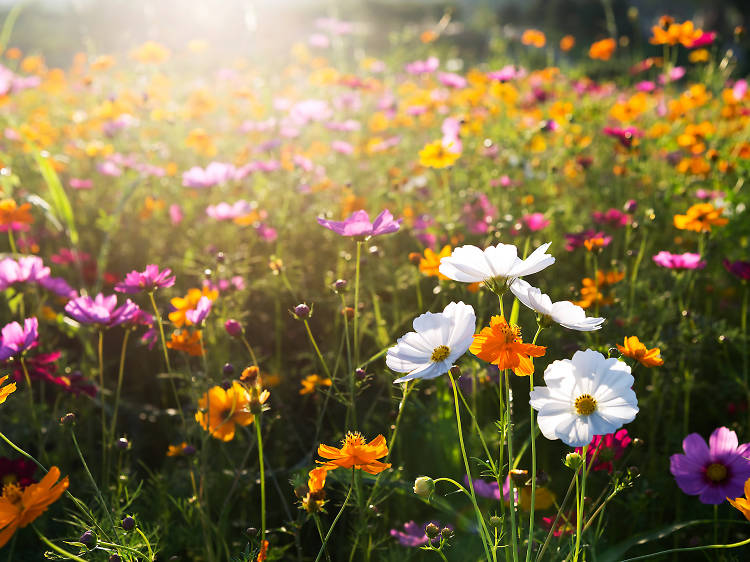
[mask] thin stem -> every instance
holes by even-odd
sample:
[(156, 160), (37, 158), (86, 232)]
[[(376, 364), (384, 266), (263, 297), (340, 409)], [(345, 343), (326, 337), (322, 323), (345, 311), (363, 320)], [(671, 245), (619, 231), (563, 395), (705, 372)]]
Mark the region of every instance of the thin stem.
[(661, 555), (673, 553), (697, 551), (713, 549), (729, 549), (736, 548), (750, 544), (750, 538), (740, 542), (728, 544), (715, 544), (703, 546), (679, 548), (670, 549), (654, 553), (631, 558), (623, 560), (622, 562), (633, 562), (646, 559), (652, 559)]
[[(585, 496), (585, 490), (586, 478), (588, 470), (585, 467), (581, 474), (580, 485), (580, 492), (577, 503), (576, 524), (576, 538), (573, 562), (577, 562), (580, 552), (580, 545), (582, 532), (583, 516), (583, 511)], [(584, 446), (581, 454), (585, 464), (587, 456), (588, 445)], [(578, 485), (578, 477), (576, 474), (576, 481)]]
[[(514, 458), (513, 453), (512, 440), (511, 402), (512, 398), (510, 386), (510, 379), (508, 369), (504, 369), (504, 375), (506, 390), (506, 406), (505, 410), (507, 417), (507, 436), (508, 464), (509, 468), (513, 466)], [(513, 479), (509, 477), (509, 507), (511, 522), (511, 544), (514, 562), (518, 562), (517, 524), (516, 519), (516, 510)]]
[(18, 253), (17, 246), (16, 246), (13, 232), (12, 228), (9, 228), (8, 233), (9, 244), (14, 258), (18, 258)]
[(19, 359), (24, 375), (25, 381), (28, 388), (29, 405), (32, 417), (32, 421), (35, 429), (39, 432), (41, 431), (37, 415), (36, 408), (34, 407), (34, 403), (32, 386), (30, 376), (24, 359), (21, 355)]
[(48, 539), (32, 524), (32, 528), (43, 543), (44, 543), (50, 548), (62, 556), (70, 560), (78, 562), (86, 562), (85, 560), (65, 550), (58, 546), (53, 543)]
[(135, 531), (139, 534), (146, 544), (147, 549), (149, 554), (149, 560), (152, 561), (154, 560), (154, 555), (150, 543), (145, 535), (140, 528), (136, 527)]
[(128, 340), (131, 332), (131, 329), (126, 329), (121, 349), (118, 373), (118, 377), (115, 398), (113, 413), (110, 430), (110, 441), (114, 440), (119, 407), (120, 398), (124, 372), (124, 367)]
[(353, 487), (354, 489), (355, 475), (355, 470), (356, 469), (352, 468), (352, 475), (350, 485), (344, 502), (342, 506), (331, 525), (322, 543), (321, 548), (318, 553), (315, 559), (315, 562), (319, 561), (325, 549), (329, 539), (335, 526), (342, 514), (348, 503)]
[[(490, 536), (480, 510), (477, 504), (471, 473), (464, 443), (456, 384), (452, 373), (448, 373), (450, 379), (453, 391), (457, 430), (463, 460), (468, 480), (470, 492), (470, 496), (480, 528), (480, 532), (484, 549), (488, 560), (490, 559), (489, 540)], [(491, 559), (496, 561), (496, 554), (493, 547)]]
[(574, 477), (571, 481), (564, 497), (557, 512), (554, 520), (546, 537), (541, 549), (537, 555), (536, 560), (537, 562), (541, 560), (548, 546), (550, 540), (556, 528), (559, 519), (566, 505), (574, 486), (577, 481), (578, 472), (582, 469), (579, 467), (576, 472)]
[(265, 482), (265, 476), (263, 456), (263, 445), (261, 429), (261, 415), (255, 415), (255, 421), (258, 451), (260, 478), (261, 500), (261, 541), (265, 541), (266, 531), (266, 505)]
[(252, 347), (246, 338), (244, 332), (241, 335), (241, 340), (245, 346), (249, 353), (254, 366), (259, 369), (259, 364), (256, 356), (254, 351)]
[[(315, 522), (321, 542), (322, 544), (324, 541), (324, 537), (323, 535), (319, 517), (318, 517), (317, 513), (313, 513), (313, 518)], [(331, 562), (330, 554), (328, 552), (326, 548), (324, 551), (327, 562)]]
[(326, 362), (323, 357), (310, 328), (308, 320), (304, 319), (303, 321), (307, 331), (310, 340), (313, 346), (317, 356), (328, 378), (332, 379), (331, 372)]
[(169, 358), (162, 318), (155, 300), (153, 291), (148, 292), (148, 293), (156, 321), (158, 325), (164, 358), (170, 384), (176, 403), (177, 409), (181, 419), (182, 425), (185, 426), (186, 424), (181, 402), (179, 396), (172, 374), (172, 370)]
[(361, 250), (363, 242), (358, 240), (356, 254), (355, 277), (354, 310), (353, 326), (354, 354), (354, 363), (359, 365), (359, 333), (358, 329), (359, 323), (359, 301), (360, 279), (360, 272)]
[[(530, 407), (530, 428), (531, 450), (532, 469), (531, 480), (531, 496), (529, 520), (528, 543), (527, 547), (526, 562), (530, 562), (532, 554), (534, 523), (537, 476), (536, 449), (535, 444), (536, 425), (535, 420), (535, 411), (533, 407)], [(532, 341), (532, 345), (536, 344), (537, 339), (543, 328), (540, 323)], [(529, 386), (530, 394), (534, 389), (533, 371), (529, 376)]]
[(98, 329), (98, 356), (99, 376), (101, 407), (101, 431), (102, 441), (101, 445), (102, 451), (102, 472), (101, 476), (102, 482), (102, 486), (106, 488), (108, 476), (108, 451), (109, 443), (107, 438), (106, 415), (104, 403), (104, 372), (103, 349), (103, 328)]

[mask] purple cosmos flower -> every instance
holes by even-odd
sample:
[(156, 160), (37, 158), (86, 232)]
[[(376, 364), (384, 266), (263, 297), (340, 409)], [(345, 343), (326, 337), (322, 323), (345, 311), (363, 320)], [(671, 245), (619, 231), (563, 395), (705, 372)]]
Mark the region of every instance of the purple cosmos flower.
[[(474, 479), (473, 483), (475, 494), (478, 496), (498, 501), (500, 500), (500, 495), (498, 483), (495, 481), (487, 481), (480, 479)], [(510, 496), (510, 476), (506, 476), (503, 486), (503, 492), (502, 496), (504, 501), (508, 504)], [(516, 503), (518, 503), (518, 487), (514, 486), (514, 494), (516, 498)], [(464, 482), (467, 487), (469, 486), (468, 476), (464, 476)]]
[(673, 454), (670, 459), (670, 470), (681, 490), (688, 495), (698, 495), (701, 502), (705, 504), (722, 504), (727, 497), (735, 498), (744, 495), (744, 483), (750, 476), (750, 443), (739, 445), (736, 433), (725, 427), (719, 427), (713, 431), (709, 439), (709, 444), (697, 433), (690, 434), (683, 441), (684, 454)]
[(387, 210), (382, 211), (371, 224), (367, 211), (361, 210), (353, 213), (345, 220), (340, 222), (327, 220), (322, 218), (317, 219), (320, 225), (342, 236), (363, 237), (369, 237), (392, 233), (399, 230), (402, 219), (394, 220), (392, 214)]
[(200, 325), (206, 318), (210, 312), (212, 306), (212, 302), (207, 296), (202, 296), (199, 300), (195, 308), (186, 312), (186, 318), (189, 324)]
[(127, 274), (124, 280), (115, 285), (115, 291), (130, 294), (136, 294), (142, 292), (152, 292), (157, 289), (170, 287), (175, 284), (175, 278), (169, 268), (159, 271), (158, 265), (153, 264), (149, 264), (142, 273), (134, 270)]
[(654, 262), (663, 267), (671, 269), (701, 269), (705, 267), (706, 263), (705, 261), (701, 261), (701, 255), (694, 253), (672, 254), (666, 251), (661, 251), (652, 258)]
[(4, 290), (17, 283), (35, 283), (52, 292), (60, 296), (71, 298), (75, 295), (75, 291), (68, 285), (66, 281), (60, 278), (54, 278), (50, 276), (50, 268), (45, 266), (41, 258), (34, 256), (19, 257), (18, 261), (9, 258), (0, 260), (0, 290)]
[[(431, 523), (441, 529), (441, 524), (437, 521), (431, 521), (420, 526), (413, 521), (406, 522), (403, 526), (403, 531), (396, 529), (391, 529), (390, 534), (398, 540), (401, 545), (409, 547), (418, 547), (427, 544), (430, 539), (426, 536), (425, 528)], [(434, 544), (439, 543), (440, 537), (438, 536), (433, 539)], [(453, 528), (449, 526), (447, 528)]]
[(750, 262), (738, 260), (738, 261), (731, 262), (726, 259), (722, 262), (726, 270), (737, 277), (742, 280), (746, 281), (750, 280)]
[(32, 348), (38, 344), (38, 323), (37, 318), (33, 317), (25, 319), (23, 327), (17, 322), (13, 322), (6, 325), (2, 328), (0, 339), (0, 360), (5, 360), (17, 356), (27, 350)]
[(83, 324), (95, 324), (101, 327), (112, 327), (130, 321), (140, 310), (137, 305), (128, 298), (123, 305), (117, 307), (117, 295), (106, 296), (99, 293), (93, 300), (90, 296), (82, 296), (68, 302), (65, 307), (65, 311), (70, 317)]

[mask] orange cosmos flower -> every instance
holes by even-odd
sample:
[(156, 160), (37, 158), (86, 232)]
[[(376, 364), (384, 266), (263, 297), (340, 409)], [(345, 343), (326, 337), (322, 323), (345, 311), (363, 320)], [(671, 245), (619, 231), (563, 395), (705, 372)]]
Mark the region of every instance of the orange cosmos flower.
[(740, 497), (733, 499), (727, 498), (728, 502), (742, 513), (749, 522), (750, 520), (750, 478), (745, 482), (744, 487), (745, 497)]
[(690, 47), (696, 39), (702, 36), (703, 32), (701, 29), (696, 29), (692, 21), (687, 21), (681, 24), (673, 23), (667, 23), (668, 20), (663, 20), (661, 26), (653, 26), (652, 29), (653, 36), (649, 40), (651, 44), (660, 45), (675, 45), (679, 43), (686, 47)]
[(309, 512), (318, 512), (322, 509), (326, 495), (324, 489), (327, 473), (326, 467), (317, 467), (309, 472), (308, 484), (308, 492), (302, 500), (302, 508)]
[(300, 395), (311, 394), (315, 393), (318, 386), (324, 386), (329, 387), (333, 384), (330, 378), (323, 378), (316, 374), (310, 374), (305, 377), (301, 382), (302, 387), (299, 392)]
[(664, 362), (660, 355), (660, 348), (647, 349), (645, 345), (639, 341), (638, 337), (632, 336), (624, 338), (624, 346), (617, 345), (618, 350), (624, 355), (634, 359), (646, 367), (661, 366)]
[(435, 41), (439, 37), (438, 33), (433, 30), (425, 30), (420, 35), (420, 41), (425, 44), (431, 43)]
[(185, 325), (191, 325), (191, 323), (187, 318), (186, 313), (191, 310), (194, 310), (203, 296), (208, 297), (213, 303), (218, 297), (218, 291), (209, 289), (205, 285), (202, 289), (192, 288), (188, 292), (184, 297), (176, 297), (171, 299), (170, 303), (176, 310), (169, 313), (168, 318), (175, 326), (179, 328)]
[(160, 44), (153, 41), (147, 41), (130, 53), (131, 58), (139, 62), (146, 64), (159, 64), (164, 62), (169, 59), (171, 53), (169, 49)]
[(7, 385), (4, 384), (7, 379), (8, 379), (9, 375), (0, 378), (0, 404), (4, 403), (9, 395), (16, 391), (17, 386), (15, 382), (13, 382)]
[(0, 549), (6, 544), (18, 528), (25, 527), (36, 519), (53, 503), (57, 500), (68, 487), (69, 483), (67, 476), (58, 482), (60, 475), (59, 469), (53, 466), (40, 482), (29, 485), (22, 490), (17, 484), (9, 483), (3, 487), (3, 492), (0, 503)]
[(674, 215), (674, 226), (679, 229), (700, 232), (711, 232), (711, 226), (722, 226), (728, 224), (728, 219), (720, 217), (724, 208), (715, 209), (711, 203), (699, 203), (690, 207), (685, 215)]
[[(226, 390), (220, 386), (213, 386), (198, 402), (199, 409), (195, 416), (196, 421), (215, 438), (227, 442), (235, 437), (236, 425), (247, 426), (253, 422), (254, 416), (249, 410), (251, 398), (250, 394), (241, 383), (234, 381), (231, 387)], [(270, 394), (265, 390), (261, 398), (264, 403)]]
[(535, 47), (540, 48), (544, 47), (546, 43), (546, 38), (545, 34), (541, 31), (533, 29), (529, 29), (524, 31), (521, 38), (521, 42), (525, 45), (531, 45)]
[(202, 330), (197, 330), (193, 332), (189, 330), (180, 330), (172, 333), (170, 339), (167, 343), (167, 348), (186, 352), (190, 355), (200, 357), (205, 353), (202, 344)]
[(593, 59), (597, 59), (606, 61), (610, 59), (616, 47), (615, 39), (608, 38), (596, 42), (591, 45), (589, 51), (589, 57)]
[(501, 369), (512, 369), (515, 374), (521, 376), (531, 375), (534, 371), (532, 357), (542, 357), (546, 351), (546, 347), (523, 343), (519, 327), (515, 325), (509, 325), (503, 316), (498, 316), (491, 317), (490, 326), (482, 329), (479, 334), (475, 334), (469, 351), (481, 359), (496, 365)]
[(378, 474), (384, 470), (391, 467), (391, 464), (381, 462), (376, 459), (388, 456), (388, 450), (384, 436), (379, 435), (367, 444), (364, 438), (359, 432), (348, 432), (343, 441), (343, 446), (339, 449), (329, 445), (321, 444), (318, 449), (318, 455), (329, 460), (323, 461), (318, 461), (322, 467), (331, 470), (339, 468), (351, 468), (360, 469), (372, 475)]
[(438, 271), (442, 257), (450, 257), (452, 249), (450, 245), (445, 245), (440, 251), (439, 253), (435, 253), (431, 248), (425, 248), (424, 255), (419, 262), (419, 271), (430, 277), (435, 276), (442, 280), (449, 279)]
[(189, 446), (186, 441), (180, 444), (176, 445), (169, 445), (166, 455), (169, 457), (175, 457), (183, 455), (185, 451)]
[(559, 45), (561, 50), (565, 52), (570, 51), (575, 45), (575, 40), (574, 36), (570, 35), (565, 35), (560, 41)]
[(29, 230), (29, 225), (35, 221), (30, 213), (31, 203), (25, 203), (20, 206), (12, 199), (4, 199), (0, 201), (0, 232), (5, 232), (9, 230), (18, 231), (25, 231)]

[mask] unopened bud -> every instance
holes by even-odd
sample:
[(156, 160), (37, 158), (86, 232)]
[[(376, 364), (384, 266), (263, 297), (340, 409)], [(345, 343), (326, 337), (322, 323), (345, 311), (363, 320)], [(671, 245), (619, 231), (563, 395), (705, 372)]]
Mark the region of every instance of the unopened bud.
[(448, 527), (444, 527), (440, 532), (442, 538), (448, 540), (446, 539), (450, 539), (453, 535), (453, 530)]
[(305, 319), (309, 317), (311, 312), (310, 308), (307, 304), (303, 303), (295, 306), (294, 311), (294, 315), (299, 319)]
[(430, 523), (426, 525), (425, 530), (425, 534), (431, 539), (437, 537), (437, 536), (440, 532), (440, 528), (436, 525), (434, 523)]
[(71, 425), (75, 423), (76, 419), (76, 414), (69, 412), (60, 418), (60, 421), (61, 425)]
[(87, 530), (80, 536), (78, 542), (82, 543), (86, 548), (90, 550), (96, 547), (98, 541), (96, 535), (91, 530)]
[(414, 265), (419, 265), (422, 259), (422, 255), (420, 253), (416, 252), (410, 252), (408, 256), (409, 261)]
[(580, 454), (576, 452), (572, 452), (567, 454), (564, 461), (565, 466), (573, 470), (578, 470), (583, 464), (583, 458)]
[(229, 319), (224, 323), (225, 330), (230, 336), (234, 337), (238, 337), (242, 335), (243, 329), (240, 323), (233, 319)]
[(490, 527), (497, 529), (499, 529), (502, 525), (502, 520), (499, 516), (495, 515), (490, 517), (489, 522)]
[(135, 528), (136, 523), (134, 518), (133, 517), (128, 515), (128, 516), (124, 517), (121, 523), (122, 524), (122, 528), (126, 531), (130, 531)]
[(428, 498), (431, 496), (435, 489), (435, 485), (433, 479), (427, 476), (421, 476), (416, 479), (414, 485), (413, 490), (415, 494), (421, 497)]

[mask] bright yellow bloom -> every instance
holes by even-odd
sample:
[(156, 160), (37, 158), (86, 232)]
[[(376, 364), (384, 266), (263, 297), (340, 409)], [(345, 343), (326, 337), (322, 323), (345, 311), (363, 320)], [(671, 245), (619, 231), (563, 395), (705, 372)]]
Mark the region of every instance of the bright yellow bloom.
[[(196, 421), (215, 438), (227, 442), (235, 437), (236, 425), (247, 426), (253, 422), (254, 416), (249, 410), (251, 398), (247, 388), (235, 380), (230, 388), (226, 390), (220, 386), (214, 386), (199, 400), (198, 405), (199, 409), (195, 416)], [(265, 390), (265, 395), (263, 402), (268, 399), (268, 394)]]
[(4, 384), (7, 379), (8, 379), (9, 375), (7, 375), (0, 378), (0, 404), (4, 403), (9, 395), (16, 391), (17, 386), (15, 382), (13, 382), (7, 385)]
[(460, 153), (448, 151), (440, 139), (426, 145), (419, 153), (419, 160), (420, 164), (426, 167), (437, 168), (444, 168), (453, 165), (459, 157)]
[(353, 469), (360, 469), (372, 475), (378, 474), (392, 465), (375, 459), (387, 456), (388, 450), (384, 436), (379, 435), (367, 444), (364, 438), (359, 432), (348, 432), (343, 442), (343, 447), (339, 449), (329, 445), (321, 444), (318, 449), (318, 455), (328, 460), (318, 462), (329, 471), (339, 468)]
[(439, 271), (440, 262), (443, 257), (450, 257), (452, 249), (450, 245), (445, 245), (439, 253), (435, 253), (431, 248), (425, 248), (424, 255), (419, 262), (419, 271), (429, 277), (435, 276), (442, 280), (449, 279)]
[(711, 203), (699, 203), (690, 207), (685, 215), (674, 215), (674, 226), (679, 229), (684, 230), (690, 230), (698, 232), (711, 232), (711, 226), (722, 226), (728, 224), (728, 219), (721, 217), (723, 208), (715, 209)]
[(728, 502), (742, 513), (749, 522), (750, 520), (750, 478), (745, 482), (744, 487), (745, 497), (740, 497), (733, 499), (727, 498)]
[[(537, 487), (534, 504), (535, 510), (542, 510), (547, 509), (553, 506), (556, 498), (555, 494), (547, 488), (543, 487)], [(521, 488), (519, 496), (519, 504), (522, 510), (526, 511), (530, 511), (531, 501), (531, 485)]]
[(130, 53), (131, 58), (145, 64), (159, 64), (164, 62), (169, 59), (171, 53), (169, 49), (160, 44), (153, 41), (147, 41)]
[(617, 345), (618, 350), (624, 355), (634, 359), (646, 367), (661, 366), (664, 362), (660, 355), (660, 349), (657, 347), (649, 350), (636, 336), (625, 337), (623, 346)]
[(218, 150), (213, 141), (213, 137), (202, 128), (191, 129), (185, 141), (185, 145), (192, 149), (197, 153), (205, 156), (212, 157), (217, 154)]
[(693, 63), (706, 62), (710, 61), (710, 52), (706, 49), (698, 49), (689, 53), (688, 60)]
[(11, 483), (5, 485), (0, 500), (0, 547), (1, 548), (8, 542), (18, 528), (25, 527), (36, 519), (67, 490), (69, 483), (67, 476), (58, 482), (60, 475), (60, 469), (53, 466), (40, 482), (29, 485), (22, 490), (18, 485)]
[(531, 375), (534, 371), (532, 357), (542, 357), (546, 351), (546, 347), (523, 343), (519, 327), (515, 325), (509, 325), (503, 316), (496, 315), (491, 318), (490, 326), (482, 328), (479, 334), (475, 334), (469, 351), (481, 359), (497, 366), (501, 369), (512, 369), (515, 374), (521, 376)]
[(299, 395), (311, 394), (315, 393), (317, 387), (321, 386), (330, 387), (332, 384), (331, 378), (325, 378), (321, 377), (317, 374), (309, 374), (301, 382), (302, 387), (299, 391)]

